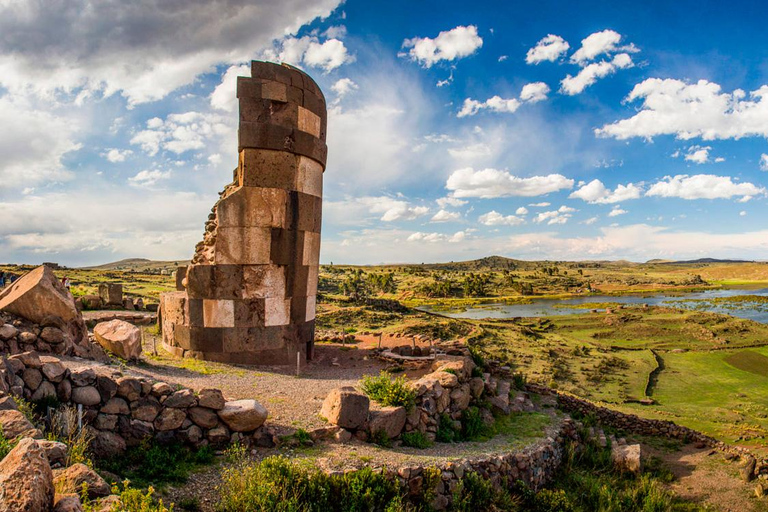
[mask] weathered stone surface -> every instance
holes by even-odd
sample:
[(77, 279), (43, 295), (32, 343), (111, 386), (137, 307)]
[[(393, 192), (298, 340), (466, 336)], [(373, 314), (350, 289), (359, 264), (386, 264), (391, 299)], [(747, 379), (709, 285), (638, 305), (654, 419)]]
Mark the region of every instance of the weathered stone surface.
[(21, 511), (38, 512), (44, 512), (52, 509), (54, 498), (53, 475), (44, 451), (34, 439), (24, 438), (16, 445), (0, 463), (0, 512), (17, 512)]
[(223, 409), (225, 405), (225, 400), (221, 391), (217, 389), (202, 389), (198, 394), (198, 405), (207, 408), (217, 410)]
[(81, 404), (85, 406), (91, 406), (98, 405), (101, 401), (100, 395), (95, 386), (85, 386), (83, 387), (77, 387), (72, 390), (72, 401), (78, 404)]
[(121, 414), (125, 415), (130, 413), (129, 407), (126, 401), (122, 398), (114, 397), (105, 403), (105, 405), (101, 408), (100, 412), (106, 414)]
[(56, 277), (51, 269), (45, 266), (40, 266), (19, 279), (0, 293), (0, 309), (14, 314), (41, 325), (46, 317), (53, 316), (61, 319), (66, 327), (69, 334), (75, 343), (81, 343), (87, 340), (87, 330), (81, 314), (76, 308), (73, 297)]
[(19, 437), (42, 438), (42, 434), (22, 413), (17, 410), (0, 410), (0, 426), (5, 437), (9, 439), (13, 439)]
[(10, 324), (4, 324), (0, 326), (0, 340), (6, 341), (15, 337), (19, 332), (17, 328)]
[(348, 429), (356, 429), (361, 427), (367, 422), (370, 405), (370, 401), (367, 396), (352, 387), (342, 387), (334, 389), (328, 394), (323, 403), (321, 410), (320, 415), (325, 418), (332, 424)]
[(123, 377), (116, 381), (118, 386), (117, 395), (124, 398), (130, 402), (138, 399), (141, 395), (142, 387), (141, 389), (141, 384), (136, 378), (130, 377)]
[(94, 337), (99, 344), (105, 349), (122, 358), (128, 360), (138, 360), (142, 353), (141, 338), (141, 332), (139, 328), (134, 325), (119, 319), (115, 319), (107, 322), (101, 322), (94, 327)]
[(66, 335), (60, 328), (50, 326), (42, 329), (40, 336), (44, 341), (50, 344), (56, 344), (63, 343), (66, 339)]
[(81, 492), (84, 483), (88, 489), (87, 494), (90, 499), (94, 499), (110, 495), (110, 487), (108, 483), (95, 472), (82, 463), (77, 463), (66, 468), (58, 470), (54, 473), (54, 485), (58, 492), (75, 494)]
[(66, 369), (63, 364), (57, 361), (53, 361), (49, 362), (45, 362), (42, 367), (42, 372), (48, 380), (54, 383), (58, 383), (62, 381), (66, 373)]
[(182, 409), (166, 408), (160, 413), (154, 421), (155, 430), (164, 431), (174, 430), (180, 428), (186, 418), (186, 414)]
[(629, 445), (624, 445), (614, 444), (611, 448), (611, 453), (613, 462), (616, 467), (621, 470), (637, 474), (641, 472), (642, 468), (641, 451), (641, 447), (639, 444)]
[(197, 399), (194, 393), (191, 389), (186, 388), (177, 391), (170, 395), (162, 404), (166, 407), (184, 409), (193, 406), (197, 404)]
[(404, 407), (383, 407), (370, 410), (368, 429), (371, 434), (383, 431), (390, 438), (394, 438), (400, 435), (405, 425), (406, 419), (406, 411)]
[(26, 368), (22, 374), (22, 379), (27, 387), (35, 391), (43, 380), (43, 376), (40, 370), (33, 368)]
[(24, 352), (14, 355), (9, 358), (10, 361), (16, 360), (22, 363), (25, 367), (30, 368), (38, 369), (42, 368), (42, 362), (37, 352), (31, 351)]
[(226, 402), (225, 407), (217, 412), (222, 421), (233, 431), (238, 432), (245, 432), (252, 431), (261, 426), (267, 418), (268, 414), (267, 410), (255, 400), (248, 399)]
[(96, 381), (96, 373), (92, 369), (88, 368), (78, 368), (70, 372), (70, 379), (74, 386), (85, 386), (94, 384)]
[(188, 411), (189, 418), (196, 424), (204, 428), (209, 429), (216, 426), (219, 420), (217, 413), (213, 410), (203, 407), (191, 407)]
[(105, 305), (122, 306), (123, 302), (123, 293), (122, 284), (110, 283), (103, 283), (99, 285), (99, 296), (101, 300)]
[(162, 407), (159, 401), (153, 397), (146, 397), (132, 403), (131, 406), (132, 411), (131, 414), (133, 418), (143, 421), (152, 422), (155, 420), (162, 409)]
[(40, 385), (31, 396), (31, 400), (34, 402), (38, 402), (45, 399), (50, 398), (54, 398), (58, 396), (57, 391), (53, 384), (47, 381), (43, 381)]
[(63, 464), (65, 461), (67, 450), (67, 446), (63, 443), (55, 441), (41, 439), (37, 441), (39, 446), (43, 449), (50, 464), (52, 465), (59, 464)]
[(121, 436), (113, 432), (105, 431), (95, 431), (93, 439), (91, 443), (91, 448), (97, 456), (106, 458), (122, 454), (126, 449), (126, 442)]
[(53, 512), (83, 512), (83, 508), (79, 496), (73, 493), (69, 494), (60, 494), (56, 493)]

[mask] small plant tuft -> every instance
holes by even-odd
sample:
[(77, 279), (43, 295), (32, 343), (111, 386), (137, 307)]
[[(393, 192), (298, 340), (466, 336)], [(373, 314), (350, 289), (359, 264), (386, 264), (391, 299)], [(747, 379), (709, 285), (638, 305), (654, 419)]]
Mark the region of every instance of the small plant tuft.
[(420, 449), (425, 449), (431, 447), (433, 444), (426, 436), (425, 434), (419, 431), (415, 431), (411, 432), (405, 432), (400, 435), (400, 438), (404, 446)]
[(416, 392), (408, 384), (408, 382), (404, 376), (400, 376), (393, 378), (388, 372), (382, 371), (379, 376), (373, 376), (367, 375), (363, 377), (361, 386), (364, 393), (381, 405), (386, 406), (404, 406), (408, 412), (415, 406)]

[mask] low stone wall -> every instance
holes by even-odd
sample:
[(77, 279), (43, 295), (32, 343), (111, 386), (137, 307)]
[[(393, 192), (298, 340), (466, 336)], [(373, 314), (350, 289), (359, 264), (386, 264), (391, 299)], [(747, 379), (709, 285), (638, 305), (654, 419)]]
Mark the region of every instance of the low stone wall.
[(274, 437), (262, 426), (267, 417), (267, 410), (254, 400), (226, 401), (218, 389), (204, 389), (198, 392), (161, 382), (126, 376), (105, 369), (98, 372), (90, 368), (69, 369), (56, 357), (40, 355), (34, 352), (26, 352), (5, 358), (0, 365), (0, 394), (9, 393), (34, 402), (50, 400), (75, 406), (82, 405), (83, 421), (94, 434), (92, 447), (98, 456), (116, 455), (147, 438), (154, 438), (160, 442), (179, 441), (197, 446), (208, 444), (220, 446), (235, 442), (272, 446)]
[(658, 436), (699, 444), (719, 451), (735, 458), (755, 459), (754, 477), (761, 475), (768, 475), (768, 459), (756, 457), (748, 449), (731, 445), (693, 429), (665, 420), (648, 419), (599, 406), (586, 400), (553, 390), (547, 387), (529, 384), (528, 389), (539, 394), (556, 396), (560, 408), (568, 412), (594, 416), (599, 424), (637, 435)]
[(538, 490), (550, 482), (564, 459), (568, 445), (578, 447), (581, 441), (578, 435), (575, 422), (565, 418), (547, 438), (519, 452), (446, 462), (438, 465), (425, 467), (418, 465), (402, 467), (392, 472), (402, 486), (412, 496), (418, 496), (430, 490), (425, 486), (430, 483), (430, 472), (436, 472), (439, 478), (434, 489), (436, 496), (432, 504), (434, 510), (444, 510), (450, 506), (454, 491), (466, 473), (474, 472), (490, 482), (498, 489), (514, 485), (517, 481), (521, 481), (531, 489)]

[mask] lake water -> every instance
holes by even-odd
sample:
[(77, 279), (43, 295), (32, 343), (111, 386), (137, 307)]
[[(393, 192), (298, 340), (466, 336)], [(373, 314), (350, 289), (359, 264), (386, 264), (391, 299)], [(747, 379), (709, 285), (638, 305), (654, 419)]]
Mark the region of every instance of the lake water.
[[(763, 323), (768, 323), (768, 303), (740, 303), (735, 307), (728, 307), (729, 303), (693, 302), (679, 302), (692, 299), (713, 299), (747, 295), (768, 296), (768, 288), (754, 290), (734, 289), (723, 289), (681, 294), (667, 294), (614, 296), (596, 295), (563, 299), (534, 299), (528, 304), (485, 304), (460, 310), (444, 310), (440, 308), (434, 309), (428, 306), (418, 307), (422, 311), (438, 313), (447, 317), (476, 319), (487, 318), (534, 317), (588, 313), (590, 308), (582, 309), (561, 306), (607, 303), (615, 303), (633, 305), (647, 304), (652, 305), (682, 307), (732, 315), (737, 317), (754, 320)], [(599, 309), (597, 305), (591, 309)]]

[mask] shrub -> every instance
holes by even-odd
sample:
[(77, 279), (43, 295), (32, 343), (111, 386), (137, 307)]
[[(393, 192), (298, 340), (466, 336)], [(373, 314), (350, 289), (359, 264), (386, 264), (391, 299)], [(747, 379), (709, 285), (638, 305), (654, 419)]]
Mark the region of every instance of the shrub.
[(51, 440), (62, 442), (67, 445), (67, 451), (65, 463), (67, 466), (78, 463), (82, 463), (93, 469), (93, 463), (89, 455), (90, 445), (93, 437), (89, 430), (78, 428), (78, 421), (77, 410), (71, 406), (63, 406), (54, 412), (51, 417), (49, 431), (47, 437)]
[[(173, 512), (174, 508), (172, 503), (169, 508), (165, 507), (162, 500), (156, 502), (153, 496), (155, 490), (151, 486), (145, 491), (130, 487), (129, 482), (125, 481), (122, 485), (122, 489), (116, 485), (112, 487), (112, 494), (117, 494), (120, 498), (120, 505), (114, 504), (109, 512)], [(81, 491), (81, 500), (84, 512), (100, 512), (104, 509), (98, 505), (98, 502), (89, 502), (88, 497), (88, 487), (84, 482)]]
[(178, 443), (163, 445), (147, 440), (139, 446), (129, 450), (121, 456), (99, 462), (99, 466), (106, 470), (126, 478), (140, 487), (146, 487), (152, 484), (177, 483), (185, 482), (190, 472), (197, 466), (209, 464), (213, 461), (214, 453), (210, 446), (204, 446), (194, 450)]
[(516, 372), (512, 377), (512, 384), (514, 388), (518, 390), (522, 390), (525, 388), (527, 381), (526, 375), (520, 372)]
[(220, 488), (220, 501), (217, 507), (220, 512), (260, 511), (289, 512), (383, 511), (396, 512), (407, 510), (398, 483), (368, 468), (341, 475), (328, 475), (308, 466), (294, 463), (281, 456), (275, 456), (253, 464), (225, 469)]
[(409, 386), (405, 376), (399, 376), (394, 378), (389, 373), (382, 371), (378, 377), (367, 375), (363, 377), (361, 386), (364, 393), (381, 405), (388, 406), (404, 406), (408, 412), (415, 406), (416, 392)]
[(382, 447), (387, 448), (391, 448), (392, 444), (391, 440), (385, 430), (378, 430), (371, 433), (371, 439), (370, 437), (371, 442)]
[(446, 414), (442, 414), (438, 421), (438, 428), (436, 434), (436, 439), (438, 442), (449, 443), (460, 441), (460, 436), (461, 432), (456, 427), (452, 418)]
[(463, 440), (474, 440), (483, 435), (487, 429), (486, 428), (481, 415), (479, 408), (473, 406), (465, 410), (462, 414), (461, 422), (462, 424), (462, 432), (461, 432)]
[(411, 432), (405, 432), (400, 435), (400, 438), (404, 446), (411, 447), (419, 449), (425, 449), (431, 447), (433, 444), (422, 432), (418, 431)]
[[(467, 472), (459, 483), (453, 493), (453, 510), (457, 512), (476, 512), (480, 511), (499, 512), (513, 512), (519, 510), (519, 500), (506, 491), (495, 489), (490, 481), (473, 472)], [(501, 487), (506, 488), (506, 484)]]

